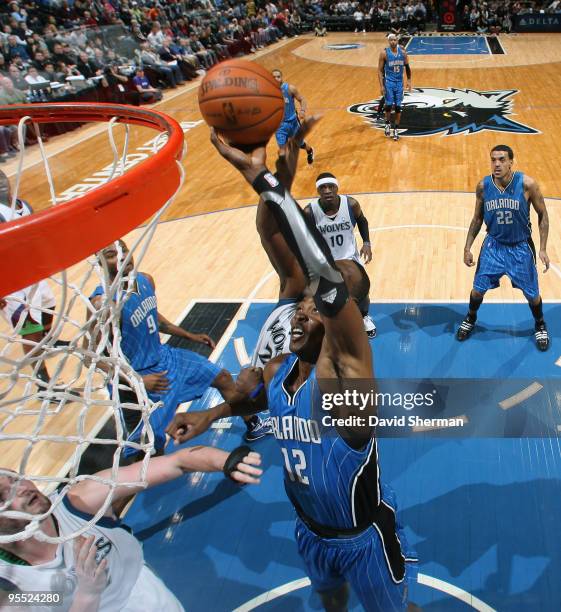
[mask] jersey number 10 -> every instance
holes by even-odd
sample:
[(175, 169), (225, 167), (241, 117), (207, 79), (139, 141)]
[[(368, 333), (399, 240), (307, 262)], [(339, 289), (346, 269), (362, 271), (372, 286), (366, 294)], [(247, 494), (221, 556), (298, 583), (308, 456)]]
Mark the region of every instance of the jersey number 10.
[(340, 246), (342, 246), (344, 241), (343, 235), (339, 234), (337, 235), (331, 235), (330, 237), (331, 247)]

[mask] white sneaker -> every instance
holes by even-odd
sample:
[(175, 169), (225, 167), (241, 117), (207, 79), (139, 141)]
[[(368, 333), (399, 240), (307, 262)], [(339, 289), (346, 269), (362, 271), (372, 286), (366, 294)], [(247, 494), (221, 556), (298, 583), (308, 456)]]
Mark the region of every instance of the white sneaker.
[(373, 320), (368, 314), (363, 317), (364, 328), (366, 332), (369, 339), (372, 339), (376, 337), (377, 331), (376, 326)]

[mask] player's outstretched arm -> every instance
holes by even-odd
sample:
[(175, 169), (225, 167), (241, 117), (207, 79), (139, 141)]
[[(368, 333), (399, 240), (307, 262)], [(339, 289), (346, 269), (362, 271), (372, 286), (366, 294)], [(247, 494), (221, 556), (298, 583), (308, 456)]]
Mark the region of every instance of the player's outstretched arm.
[(477, 186), (476, 191), (476, 201), (474, 214), (469, 227), (464, 250), (464, 265), (471, 266), (475, 265), (473, 255), (471, 252), (471, 248), (481, 228), (483, 221), (483, 181), (480, 181)]
[[(202, 446), (196, 446), (179, 450), (172, 454), (153, 458), (149, 461), (146, 476), (147, 488), (173, 480), (188, 472), (218, 472), (223, 470), (230, 454), (218, 448)], [(72, 487), (68, 494), (69, 500), (76, 509), (89, 514), (95, 514), (103, 506), (109, 491), (109, 485), (97, 480), (86, 479), (81, 481)], [(238, 482), (246, 484), (257, 484), (262, 471), (257, 467), (261, 461), (260, 455), (248, 450), (247, 454), (239, 460), (235, 470), (228, 475)], [(117, 475), (118, 483), (141, 481), (142, 462), (137, 462), (119, 469)], [(113, 492), (112, 503), (141, 491), (144, 487), (137, 487), (117, 486)], [(112, 477), (110, 468), (99, 472), (95, 475), (98, 479), (110, 482)], [(110, 508), (105, 515), (113, 515)]]
[(202, 411), (179, 413), (175, 415), (173, 420), (166, 430), (167, 434), (171, 436), (178, 445), (190, 440), (203, 433), (217, 420), (234, 416), (249, 416), (268, 409), (266, 386), (287, 355), (280, 355), (270, 360), (264, 370), (252, 367), (243, 369), (236, 381), (236, 388), (240, 394), (240, 399), (235, 402), (220, 404), (208, 410)]
[(529, 195), (529, 199), (538, 216), (538, 225), (540, 238), (539, 257), (545, 267), (544, 272), (548, 270), (550, 265), (550, 261), (547, 252), (547, 244), (549, 229), (549, 221), (548, 214), (543, 195), (537, 181), (525, 175), (524, 178), (524, 186)]

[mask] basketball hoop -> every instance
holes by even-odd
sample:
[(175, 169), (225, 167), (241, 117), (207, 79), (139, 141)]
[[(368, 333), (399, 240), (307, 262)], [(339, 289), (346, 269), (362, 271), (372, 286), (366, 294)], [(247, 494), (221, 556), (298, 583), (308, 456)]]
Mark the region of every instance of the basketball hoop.
[[(12, 189), (11, 209), (14, 218), (20, 183), (24, 178), (25, 124), (107, 121), (109, 145), (108, 157), (114, 159), (104, 183), (73, 199), (59, 203), (51, 171), (39, 130), (35, 129), (45, 169), (51, 208), (0, 224), (0, 298), (8, 298), (12, 307), (10, 318), (0, 309), (0, 364), (0, 476), (9, 476), (13, 483), (7, 498), (0, 500), (0, 518), (26, 520), (18, 533), (0, 533), (0, 542), (12, 542), (33, 536), (47, 542), (62, 542), (84, 533), (107, 512), (116, 486), (144, 487), (154, 436), (148, 417), (160, 406), (149, 399), (141, 377), (132, 368), (121, 350), (120, 312), (135, 286), (136, 268), (143, 259), (158, 222), (184, 181), (184, 171), (180, 161), (184, 151), (183, 130), (174, 119), (155, 111), (121, 105), (76, 103), (19, 105), (0, 108), (0, 125), (18, 124), (20, 153), (19, 168)], [(40, 523), (60, 505), (71, 485), (83, 479), (95, 479), (108, 487), (104, 505), (80, 530), (53, 538), (43, 533)], [(52, 493), (51, 508), (39, 516), (9, 509), (23, 479), (34, 481), (45, 493)], [(102, 479), (88, 474), (77, 475), (80, 459), (89, 444), (110, 445), (114, 452), (110, 475)], [(128, 163), (129, 125), (155, 129), (159, 134), (142, 148), (153, 153), (135, 165)], [(142, 467), (136, 482), (119, 482), (120, 457), (127, 447), (143, 455)], [(95, 253), (131, 232), (128, 256), (116, 242), (119, 255), (117, 275), (111, 279), (106, 263)], [(142, 431), (139, 442), (129, 441), (123, 417), (123, 408), (138, 412), (138, 428)], [(125, 131), (122, 153), (118, 152), (113, 130), (120, 125)], [(95, 287), (101, 287), (102, 303), (97, 310), (89, 299)], [(112, 420), (113, 437), (99, 435), (102, 427)], [(45, 284), (50, 288), (52, 302), (41, 300)], [(38, 332), (26, 333), (25, 326), (37, 322)], [(63, 465), (48, 467), (55, 455)], [(52, 321), (49, 328), (41, 326), (47, 317)], [(102, 159), (102, 151), (96, 147), (96, 159)], [(135, 267), (126, 269), (134, 255)], [(28, 340), (40, 333), (40, 340)]]
[[(51, 103), (0, 107), (0, 125), (13, 124), (26, 117), (37, 123), (109, 121), (115, 119), (119, 122), (151, 128), (167, 134), (167, 143), (152, 157), (120, 176), (74, 200), (21, 219), (0, 225), (0, 259), (3, 269), (0, 279), (0, 296), (28, 286), (68, 267), (114, 241), (145, 221), (166, 201), (174, 194), (180, 183), (181, 177), (176, 163), (182, 156), (184, 141), (182, 129), (175, 120), (161, 113), (123, 105), (74, 103), (70, 104)], [(21, 262), (31, 258), (38, 263), (22, 270)]]

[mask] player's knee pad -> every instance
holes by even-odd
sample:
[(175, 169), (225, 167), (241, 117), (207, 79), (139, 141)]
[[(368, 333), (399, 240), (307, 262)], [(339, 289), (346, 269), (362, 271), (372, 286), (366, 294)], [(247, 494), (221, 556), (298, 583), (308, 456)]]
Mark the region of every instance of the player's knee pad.
[(401, 105), (399, 106), (396, 105), (395, 108), (395, 112), (397, 113), (401, 113), (402, 111), (402, 107)]
[(338, 314), (341, 309), (345, 306), (349, 298), (349, 293), (346, 285), (344, 281), (336, 283), (323, 277), (319, 279), (318, 286), (314, 296), (314, 301), (317, 309), (322, 315), (331, 318)]

